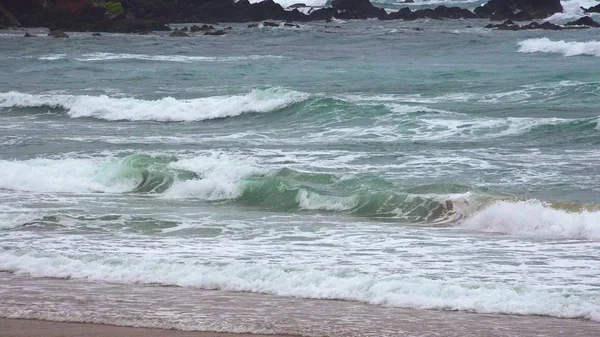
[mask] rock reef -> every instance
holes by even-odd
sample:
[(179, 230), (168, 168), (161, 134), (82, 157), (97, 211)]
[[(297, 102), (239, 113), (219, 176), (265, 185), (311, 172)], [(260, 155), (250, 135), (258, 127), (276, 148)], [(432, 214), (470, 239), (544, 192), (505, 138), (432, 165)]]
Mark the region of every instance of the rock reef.
[[(472, 11), (459, 7), (439, 6), (435, 8), (412, 10), (407, 7), (388, 14), (384, 9), (376, 7), (368, 0), (333, 0), (330, 7), (323, 8), (309, 7), (301, 3), (285, 8), (272, 0), (251, 3), (247, 0), (6, 0), (0, 0), (0, 27), (47, 27), (53, 30), (140, 33), (151, 31), (170, 31), (168, 23), (202, 22), (212, 24), (219, 22), (265, 22), (272, 20), (287, 22), (301, 22), (321, 20), (346, 19), (414, 20), (427, 18), (434, 19), (465, 19), (478, 18), (503, 21), (508, 20), (522, 21), (544, 18), (563, 10), (560, 0), (492, 0)], [(214, 36), (223, 34), (201, 28), (192, 32), (204, 32)], [(588, 11), (600, 10), (600, 5), (589, 9)], [(183, 36), (186, 32), (173, 34)]]

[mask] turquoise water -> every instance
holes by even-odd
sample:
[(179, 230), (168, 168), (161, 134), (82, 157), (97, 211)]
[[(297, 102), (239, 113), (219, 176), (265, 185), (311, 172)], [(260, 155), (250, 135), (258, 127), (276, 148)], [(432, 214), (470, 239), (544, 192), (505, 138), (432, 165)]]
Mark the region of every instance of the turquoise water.
[(80, 278), (97, 282), (144, 283), (267, 293), (283, 296), (350, 300), (408, 308), (537, 315), (598, 320), (600, 316), (598, 242), (600, 238), (599, 166), (600, 49), (596, 30), (549, 32), (505, 32), (482, 29), (486, 21), (379, 22), (375, 21), (308, 23), (299, 29), (234, 26), (231, 34), (223, 37), (196, 36), (179, 40), (155, 33), (148, 36), (75, 33), (67, 40), (21, 38), (23, 32), (9, 31), (0, 33), (0, 119), (0, 270), (31, 276)]

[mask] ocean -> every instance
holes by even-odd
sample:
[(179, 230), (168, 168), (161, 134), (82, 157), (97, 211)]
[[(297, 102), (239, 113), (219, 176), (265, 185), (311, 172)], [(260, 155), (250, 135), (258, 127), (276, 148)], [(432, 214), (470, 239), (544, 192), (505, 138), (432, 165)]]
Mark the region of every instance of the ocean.
[[(434, 312), (444, 318), (520, 317), (547, 328), (544, 316), (554, 324), (600, 331), (600, 63), (600, 41), (596, 30), (506, 32), (484, 29), (485, 20), (353, 21), (301, 23), (300, 28), (235, 25), (229, 35), (173, 38), (164, 33), (141, 35), (70, 33), (71, 39), (23, 38), (24, 31), (0, 31), (0, 299), (0, 316), (215, 331), (333, 335), (345, 327), (341, 321), (333, 332), (301, 319), (286, 321), (285, 317), (310, 313), (312, 304), (354, 311), (355, 317), (381, 311), (388, 323), (358, 318), (343, 336), (392, 336), (399, 330), (376, 330), (394, 322), (389, 312)], [(279, 324), (231, 319), (227, 323), (198, 315), (186, 315), (185, 301), (218, 303), (219, 296), (253, 302), (253, 309), (267, 301), (307, 308), (279, 319)], [(564, 1), (566, 10), (550, 20), (563, 23), (582, 14), (578, 7), (594, 1)], [(446, 1), (471, 8), (483, 2)], [(235, 309), (222, 313), (217, 317), (236, 316)], [(145, 305), (146, 301), (159, 301), (163, 306)], [(383, 7), (401, 8), (395, 1)], [(43, 29), (28, 30), (45, 36)]]

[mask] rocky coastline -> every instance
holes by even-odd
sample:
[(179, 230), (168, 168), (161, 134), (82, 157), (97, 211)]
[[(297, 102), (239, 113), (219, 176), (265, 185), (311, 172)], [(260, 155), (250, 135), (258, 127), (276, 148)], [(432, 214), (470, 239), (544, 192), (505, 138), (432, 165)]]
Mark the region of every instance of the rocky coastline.
[[(272, 0), (251, 3), (247, 0), (48, 0), (0, 0), (0, 29), (12, 27), (48, 27), (51, 31), (50, 36), (64, 37), (64, 35), (51, 32), (64, 31), (115, 32), (124, 33), (143, 33), (153, 31), (172, 31), (168, 23), (248, 23), (272, 20), (294, 25), (290, 22), (329, 21), (336, 19), (351, 20), (360, 19), (399, 20), (438, 19), (487, 19), (493, 21), (505, 21), (500, 24), (488, 24), (486, 28), (506, 30), (541, 29), (557, 30), (566, 29), (596, 28), (600, 25), (589, 17), (564, 25), (557, 25), (547, 22), (518, 25), (513, 21), (527, 21), (543, 19), (563, 10), (560, 0), (491, 0), (472, 11), (465, 8), (440, 6), (432, 8), (412, 10), (408, 6), (390, 14), (382, 8), (375, 7), (369, 0), (333, 0), (330, 7), (324, 8), (309, 7), (301, 3), (285, 8)], [(194, 31), (208, 35), (226, 35), (227, 29), (215, 30), (201, 27)], [(583, 9), (587, 12), (600, 12), (600, 6)], [(186, 32), (174, 31), (171, 36), (188, 36)]]

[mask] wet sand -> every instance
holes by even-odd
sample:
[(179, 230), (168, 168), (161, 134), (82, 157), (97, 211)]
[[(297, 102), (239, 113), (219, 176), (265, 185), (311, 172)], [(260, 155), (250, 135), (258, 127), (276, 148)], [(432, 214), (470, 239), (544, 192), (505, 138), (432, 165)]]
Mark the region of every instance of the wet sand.
[[(219, 291), (190, 288), (116, 284), (59, 279), (35, 278), (0, 272), (0, 317), (21, 319), (0, 319), (0, 337), (46, 337), (71, 336), (75, 337), (132, 336), (200, 336), (284, 336), (345, 337), (445, 336), (468, 337), (514, 336), (579, 337), (600, 336), (600, 322), (581, 319), (565, 319), (549, 317), (466, 313), (465, 312), (404, 309), (348, 301), (303, 299), (251, 293)], [(89, 324), (45, 322), (45, 321), (80, 322)]]
[(290, 335), (268, 335), (238, 334), (207, 332), (189, 332), (173, 330), (138, 328), (93, 324), (57, 322), (22, 319), (4, 319), (0, 318), (0, 336), (5, 337), (298, 337)]

